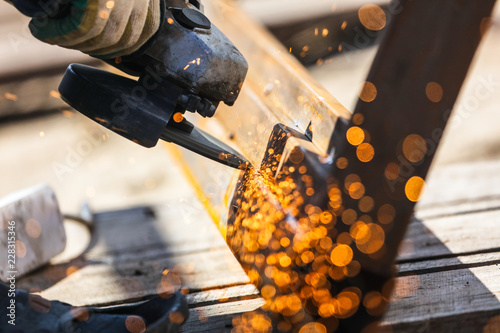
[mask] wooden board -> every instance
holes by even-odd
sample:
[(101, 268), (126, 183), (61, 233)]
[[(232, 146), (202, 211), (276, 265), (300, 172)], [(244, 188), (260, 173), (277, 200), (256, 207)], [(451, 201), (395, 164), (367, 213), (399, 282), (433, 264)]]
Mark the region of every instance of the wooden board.
[[(189, 228), (183, 223), (183, 217), (168, 207), (156, 207), (158, 219), (151, 216), (144, 209), (134, 209), (111, 213), (97, 214), (96, 219), (97, 238), (91, 248), (83, 258), (54, 265), (20, 281), (20, 287), (44, 289), (42, 295), (49, 298), (60, 299), (78, 305), (106, 305), (139, 299), (157, 294), (157, 286), (165, 269), (176, 273), (183, 282), (183, 287), (189, 291), (188, 298), (192, 308), (191, 317), (185, 328), (184, 332), (221, 332), (230, 326), (232, 315), (257, 309), (262, 303), (255, 288), (248, 284), (248, 279), (209, 219), (202, 215), (192, 220)], [(486, 320), (485, 314), (500, 312), (500, 251), (492, 246), (500, 237), (500, 229), (492, 227), (500, 216), (500, 209), (486, 212), (465, 214), (413, 222), (406, 241), (413, 244), (413, 251), (401, 255), (396, 290), (389, 310), (385, 318), (385, 327), (401, 328), (418, 327), (425, 324), (429, 327), (446, 322), (453, 324), (452, 318), (459, 315), (465, 318)]]

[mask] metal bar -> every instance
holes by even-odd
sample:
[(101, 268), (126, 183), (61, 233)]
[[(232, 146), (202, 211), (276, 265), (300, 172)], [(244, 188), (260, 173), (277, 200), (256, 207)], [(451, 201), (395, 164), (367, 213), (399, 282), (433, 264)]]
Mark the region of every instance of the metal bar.
[(358, 332), (364, 330), (371, 331), (384, 312), (392, 287), (393, 263), (414, 207), (425, 184), (425, 178), (445, 126), (480, 40), (485, 21), (489, 18), (495, 1), (453, 0), (393, 1), (401, 9), (394, 17), (376, 57), (351, 122), (344, 127), (339, 120), (332, 140), (335, 158), (333, 163), (307, 150), (288, 133), (285, 127), (276, 127), (267, 149), (272, 149), (264, 163), (265, 169), (247, 173), (240, 181), (233, 203), (226, 240), (254, 283), (259, 287), (266, 302), (264, 313), (254, 314), (277, 330), (298, 330), (305, 327), (322, 331)]
[[(451, 0), (437, 1), (401, 1), (401, 13), (397, 15), (381, 46), (372, 66), (346, 136), (336, 144), (338, 151), (336, 159), (348, 164), (347, 168), (340, 169), (337, 164), (332, 166), (330, 172), (334, 178), (329, 181), (345, 189), (347, 175), (357, 175), (364, 189), (364, 197), (373, 198), (374, 207), (367, 215), (384, 230), (385, 238), (384, 252), (377, 261), (359, 252), (360, 260), (374, 263), (370, 269), (389, 274), (408, 221), (419, 195), (425, 184), (424, 180), (439, 143), (448, 118), (458, 95), (483, 32), (484, 24), (490, 16), (495, 0), (488, 0), (479, 2), (471, 0), (461, 1)], [(360, 200), (344, 194), (342, 205), (358, 209)], [(393, 223), (388, 223), (389, 216), (381, 217), (392, 209), (384, 205), (391, 205), (394, 209)], [(359, 144), (357, 135), (364, 136), (363, 143)]]

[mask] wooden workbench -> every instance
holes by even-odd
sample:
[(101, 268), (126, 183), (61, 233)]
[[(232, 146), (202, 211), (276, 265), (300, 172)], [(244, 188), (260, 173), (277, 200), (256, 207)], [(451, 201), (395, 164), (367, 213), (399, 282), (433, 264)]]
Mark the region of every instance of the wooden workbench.
[[(187, 295), (192, 314), (182, 330), (186, 332), (230, 332), (233, 315), (259, 308), (263, 301), (235, 259), (173, 159), (162, 146), (147, 151), (102, 129), (87, 119), (61, 107), (60, 112), (27, 120), (0, 123), (0, 148), (3, 158), (0, 168), (0, 195), (41, 182), (49, 183), (58, 195), (63, 211), (76, 214), (80, 202), (88, 201), (94, 211), (96, 224), (95, 233), (87, 251), (75, 258), (87, 245), (90, 240), (85, 230), (76, 225), (68, 224), (68, 250), (48, 266), (19, 281), (17, 286), (40, 293), (45, 297), (65, 301), (77, 305), (107, 305), (133, 301), (157, 294), (160, 280), (164, 274), (172, 274), (172, 288), (182, 288)], [(487, 97), (479, 101), (479, 106), (458, 118), (448, 132), (429, 178), (427, 190), (418, 208), (400, 252), (396, 289), (380, 331), (390, 332), (500, 332), (500, 201), (500, 155), (497, 144), (499, 132), (500, 68), (498, 63), (500, 28), (496, 19), (465, 86), (459, 105), (474, 96), (476, 88), (486, 79), (494, 82)], [(363, 70), (369, 62), (371, 51), (356, 54), (351, 58), (341, 58), (312, 71), (348, 107), (354, 99), (351, 88), (363, 81)], [(89, 141), (92, 147), (64, 173), (58, 172), (57, 165), (67, 165), (70, 153)], [(45, 69), (46, 63), (41, 62), (31, 66), (31, 73)], [(0, 103), (21, 103), (22, 99), (6, 99), (3, 91)], [(334, 78), (323, 74), (334, 70), (340, 73)], [(15, 55), (3, 52), (3, 59), (14, 59)], [(3, 72), (12, 74), (10, 66), (3, 66)], [(0, 13), (4, 13), (4, 4), (0, 2)], [(48, 95), (55, 87), (46, 87)], [(4, 26), (15, 19), (3, 21)], [(178, 286), (176, 276), (183, 282)]]

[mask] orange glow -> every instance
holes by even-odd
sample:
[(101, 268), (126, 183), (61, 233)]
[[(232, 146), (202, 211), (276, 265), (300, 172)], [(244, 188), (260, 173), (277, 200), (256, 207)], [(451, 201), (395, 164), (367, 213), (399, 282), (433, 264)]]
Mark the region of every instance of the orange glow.
[(351, 262), (353, 257), (353, 252), (349, 245), (340, 244), (335, 247), (332, 251), (330, 256), (333, 264), (337, 266), (341, 267), (345, 266)]
[(267, 298), (271, 298), (275, 296), (276, 292), (276, 288), (274, 286), (270, 285), (266, 285), (261, 288), (261, 293), (263, 297), (267, 299)]
[(106, 7), (109, 9), (112, 9), (113, 8), (115, 4), (114, 1), (111, 0), (106, 3)]
[(336, 164), (339, 169), (344, 169), (348, 166), (348, 162), (347, 158), (343, 157), (338, 158)]
[(355, 231), (354, 229), (355, 235), (351, 234), (355, 240), (357, 246), (360, 251), (366, 254), (372, 254), (380, 250), (384, 244), (385, 240), (385, 233), (382, 228), (378, 225), (373, 223), (365, 224), (363, 222), (359, 222), (360, 224)]
[(342, 214), (341, 218), (342, 218), (343, 223), (347, 225), (350, 225), (355, 222), (357, 218), (357, 214), (355, 210), (351, 209), (346, 209)]
[(100, 12), (99, 10), (99, 15), (101, 19), (108, 19), (110, 14), (109, 11), (105, 10), (101, 10)]
[(323, 224), (327, 224), (331, 223), (333, 219), (333, 216), (330, 212), (326, 211), (325, 211), (320, 214), (320, 222)]
[(61, 97), (60, 93), (54, 90), (51, 90), (49, 94), (51, 97), (55, 98), (59, 98)]
[(379, 209), (377, 213), (377, 217), (378, 221), (384, 224), (388, 224), (392, 222), (393, 222), (396, 213), (395, 209), (392, 205), (388, 204), (383, 204)]
[(408, 180), (405, 186), (405, 193), (408, 199), (409, 200), (413, 202), (417, 202), (425, 189), (425, 182), (421, 177), (415, 176)]
[[(300, 164), (304, 158), (303, 152), (295, 148), (290, 155), (290, 161), (295, 165), (282, 168), (282, 176), (278, 179), (266, 172), (266, 167), (271, 171), (273, 164), (265, 165), (263, 169), (249, 169), (246, 174), (237, 197), (239, 209), (227, 227), (227, 241), (244, 267), (250, 279), (260, 290), (266, 302), (262, 309), (287, 317), (294, 316), (299, 322), (309, 312), (304, 306), (309, 300), (316, 309), (318, 315), (334, 323), (341, 318), (348, 318), (356, 312), (363, 297), (358, 288), (348, 288), (340, 291), (332, 288), (334, 282), (357, 276), (361, 269), (361, 263), (353, 259), (355, 249), (368, 254), (380, 255), (385, 239), (384, 229), (373, 223), (374, 215), (381, 213), (388, 220), (387, 213), (372, 197), (365, 195), (365, 187), (357, 174), (350, 174), (328, 186), (329, 209), (323, 209), (313, 203), (304, 203), (307, 191), (316, 189), (308, 168)], [(262, 320), (252, 315), (238, 320), (234, 327), (246, 328), (248, 332), (256, 332)], [(342, 207), (342, 198), (346, 194), (359, 201), (352, 208)], [(287, 225), (288, 214), (298, 216), (302, 213), (294, 225)], [(340, 229), (350, 226), (350, 233), (334, 228), (339, 219), (345, 224)], [(281, 324), (284, 328), (299, 329), (286, 317), (287, 325)], [(272, 161), (277, 148), (268, 148), (267, 152)], [(303, 184), (304, 188), (298, 192), (295, 177)], [(271, 328), (265, 319), (262, 328)], [(362, 136), (367, 134), (358, 127)], [(342, 158), (338, 158), (336, 163), (342, 163)], [(315, 323), (308, 323), (313, 328)]]
[(364, 296), (363, 300), (363, 304), (367, 310), (368, 313), (373, 316), (377, 316), (382, 315), (385, 309), (386, 302), (384, 300), (383, 296), (377, 291), (370, 291)]
[(347, 21), (343, 21), (342, 25), (341, 26), (341, 30), (345, 30), (345, 29), (347, 26)]
[(426, 87), (426, 95), (429, 100), (435, 103), (436, 103), (440, 102), (443, 96), (443, 89), (441, 85), (439, 83), (435, 82), (429, 82)]
[(16, 101), (18, 100), (18, 96), (14, 94), (8, 92), (4, 94), (5, 98), (12, 101)]
[(418, 290), (420, 286), (420, 278), (416, 275), (405, 276), (399, 277), (395, 279), (395, 283), (394, 290), (397, 297), (402, 298), (408, 297), (414, 295)]
[[(170, 322), (174, 323), (175, 324), (181, 324), (184, 322), (185, 318), (179, 311), (175, 311), (169, 314), (169, 318)], [(142, 332), (144, 332), (143, 330)]]
[(372, 145), (368, 143), (363, 143), (357, 147), (356, 153), (358, 158), (361, 162), (366, 162), (364, 163), (371, 161), (373, 158), (375, 153), (374, 149)]
[(352, 238), (349, 233), (345, 232), (343, 232), (337, 236), (337, 243), (340, 244), (350, 245), (352, 242)]
[(78, 267), (74, 266), (71, 266), (67, 268), (66, 271), (66, 275), (68, 276), (76, 272), (77, 270), (78, 272)]
[(384, 171), (385, 177), (389, 180), (394, 180), (398, 178), (399, 176), (399, 167), (396, 163), (392, 162), (391, 162), (386, 165), (385, 172)]
[(365, 102), (371, 102), (376, 99), (377, 93), (377, 89), (374, 84), (368, 81), (366, 81), (363, 85), (363, 86), (359, 94), (360, 99)]
[(125, 325), (127, 329), (130, 333), (140, 333), (145, 332), (146, 328), (145, 322), (144, 321), (141, 317), (133, 315), (129, 315), (125, 320)]
[(331, 248), (333, 244), (333, 243), (332, 239), (328, 237), (325, 237), (320, 240), (320, 247), (325, 250), (327, 250)]
[(282, 239), (281, 237), (280, 243), (283, 248), (284, 246), (284, 248), (289, 246), (290, 245), (290, 241), (289, 238), (285, 237), (283, 237)]
[(364, 116), (362, 114), (358, 113), (356, 114), (354, 114), (352, 118), (352, 121), (354, 124), (359, 126), (360, 125), (364, 122)]
[(349, 195), (354, 199), (358, 199), (362, 198), (365, 193), (365, 189), (364, 185), (360, 182), (353, 182), (349, 187), (348, 192), (349, 190)]
[(349, 188), (352, 183), (358, 182), (361, 182), (361, 180), (359, 176), (355, 174), (348, 174), (350, 175), (346, 176), (344, 184), (346, 189), (350, 189)]
[(335, 307), (330, 303), (323, 303), (325, 304), (321, 304), (318, 310), (318, 313), (321, 317), (326, 318), (334, 316), (335, 312)]
[(74, 112), (73, 112), (69, 110), (63, 110), (61, 111), (63, 115), (63, 116), (69, 118), (73, 118), (75, 116)]
[(378, 31), (384, 28), (386, 24), (386, 17), (385, 13), (383, 9), (377, 5), (373, 4), (368, 4), (361, 7), (358, 11), (358, 16), (361, 22), (367, 29), (371, 30)]
[(297, 313), (302, 307), (302, 303), (299, 297), (293, 294), (291, 295), (285, 295), (277, 297), (276, 302), (275, 300), (276, 309), (282, 314), (287, 316), (291, 316)]
[(353, 315), (357, 310), (359, 306), (360, 302), (358, 295), (356, 293), (349, 291), (343, 291), (336, 296), (337, 303), (336, 306), (337, 318), (347, 318)]
[(315, 323), (308, 323), (302, 327), (299, 331), (299, 333), (327, 333), (327, 329), (326, 328), (323, 324), (314, 322)]
[(305, 264), (312, 262), (314, 259), (314, 254), (310, 251), (306, 251), (301, 255), (301, 259)]
[(162, 275), (161, 281), (157, 287), (157, 292), (161, 297), (161, 295), (165, 295), (166, 297), (170, 297), (170, 296), (181, 288), (181, 282), (179, 278), (176, 274), (172, 273), (170, 273), (166, 275)]
[(408, 161), (413, 162), (413, 163), (418, 162), (424, 158), (427, 151), (427, 147), (426, 142), (420, 135), (414, 134), (410, 134), (404, 139), (402, 149), (403, 149), (403, 153), (405, 157)]
[(359, 208), (362, 212), (366, 213), (372, 210), (375, 204), (374, 199), (368, 196), (364, 196), (366, 197), (361, 198), (358, 204)]
[(369, 241), (371, 234), (370, 227), (369, 229), (368, 225), (360, 221), (359, 221), (352, 225), (350, 229), (350, 233), (351, 237), (355, 240), (356, 244), (363, 244)]
[(182, 113), (178, 112), (173, 115), (173, 120), (178, 123), (182, 122), (184, 118)]
[(24, 258), (27, 252), (27, 250), (26, 246), (22, 241), (18, 240), (16, 240), (15, 243), (15, 256), (18, 258)]
[(333, 267), (330, 267), (328, 272), (330, 277), (334, 280), (337, 281), (339, 281), (345, 278), (346, 276), (344, 272), (343, 267), (335, 266), (331, 266)]
[(280, 264), (282, 267), (286, 267), (290, 266), (291, 262), (291, 261), (290, 257), (289, 257), (285, 255), (286, 256), (282, 256), (279, 260)]
[(349, 277), (354, 277), (358, 275), (361, 269), (361, 266), (359, 262), (353, 260), (352, 262), (347, 265), (343, 268), (344, 274)]
[(365, 136), (364, 132), (360, 127), (354, 126), (352, 127), (351, 127), (347, 130), (346, 137), (349, 143), (354, 146), (357, 146), (363, 143)]
[(41, 234), (42, 230), (40, 223), (36, 220), (32, 218), (27, 221), (25, 226), (26, 232), (27, 233), (29, 237), (37, 239)]

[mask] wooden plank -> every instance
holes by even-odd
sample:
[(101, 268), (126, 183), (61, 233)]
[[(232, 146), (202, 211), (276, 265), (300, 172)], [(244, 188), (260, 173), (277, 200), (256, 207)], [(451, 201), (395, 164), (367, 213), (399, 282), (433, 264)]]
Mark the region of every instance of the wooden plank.
[[(249, 279), (227, 247), (214, 225), (205, 215), (201, 214), (188, 226), (182, 223), (183, 219), (179, 213), (167, 208), (154, 219), (149, 210), (139, 208), (95, 215), (95, 231), (97, 238), (92, 241), (90, 251), (81, 258), (49, 266), (45, 270), (37, 272), (19, 282), (19, 287), (43, 289), (42, 296), (52, 299), (57, 299), (77, 305), (101, 304), (111, 304), (158, 294), (159, 284), (167, 273), (176, 275), (172, 279), (182, 281), (182, 288), (193, 291), (247, 284)], [(198, 231), (193, 234), (192, 228)], [(81, 290), (85, 290), (83, 296)]]
[[(469, 318), (474, 319), (482, 318), (487, 321), (488, 317), (484, 318), (484, 314), (495, 313), (500, 315), (500, 270), (497, 264), (488, 266), (408, 276), (398, 278), (396, 284), (396, 290), (384, 320), (389, 325), (396, 327), (414, 328), (420, 326), (443, 324), (448, 332), (482, 332), (482, 327), (474, 327), (473, 331), (467, 324), (462, 327), (458, 325), (453, 325), (453, 320), (458, 320), (462, 323), (467, 322)], [(423, 330), (427, 332), (432, 330)]]
[(186, 296), (188, 303), (195, 307), (211, 305), (215, 303), (225, 302), (230, 301), (241, 300), (241, 298), (251, 299), (258, 298), (260, 294), (256, 287), (250, 283), (246, 285), (236, 286), (232, 287), (217, 289), (210, 290), (199, 292), (191, 293)]
[(500, 208), (500, 177), (498, 177), (498, 170), (500, 170), (500, 161), (496, 160), (486, 161), (477, 161), (443, 166), (432, 171), (428, 180), (426, 191), (417, 206), (416, 213), (417, 217), (423, 219), (433, 217), (460, 214), (473, 211), (480, 211)]
[[(400, 277), (396, 279), (396, 289), (393, 294), (389, 308), (383, 322), (381, 332), (436, 332), (440, 331), (457, 332), (482, 332), (484, 327), (494, 317), (500, 315), (500, 271), (497, 263), (480, 267), (472, 267), (468, 269), (459, 269)], [(230, 332), (232, 315), (246, 311), (250, 311), (258, 308), (259, 299), (211, 305), (191, 310), (191, 316), (183, 331), (188, 332)]]
[[(392, 297), (391, 303), (380, 332), (435, 332), (439, 331), (460, 332), (482, 332), (482, 328), (496, 315), (500, 315), (500, 271), (499, 267), (500, 253), (470, 256), (443, 259), (438, 261), (422, 262), (400, 265), (400, 271), (406, 275), (396, 279), (396, 289)], [(190, 333), (192, 328), (196, 332), (222, 332), (230, 326), (230, 316), (241, 303), (207, 306), (202, 309), (211, 315), (199, 318), (192, 316), (189, 321), (184, 331)], [(198, 313), (192, 310), (193, 315)], [(246, 307), (252, 303), (246, 303)]]
[(214, 305), (191, 309), (189, 318), (182, 328), (180, 332), (199, 333), (218, 333), (231, 331), (232, 323), (232, 319), (234, 315), (252, 311), (257, 309), (263, 305), (264, 303), (263, 299), (257, 299)]
[[(95, 231), (99, 236), (91, 250), (87, 253), (87, 259), (92, 260), (105, 258), (112, 258), (113, 262), (130, 261), (134, 258), (144, 258), (158, 256), (176, 255), (186, 253), (194, 253), (227, 247), (224, 240), (200, 204), (188, 202), (181, 202), (176, 205), (170, 204), (159, 206), (154, 211), (155, 217), (140, 209), (133, 209), (129, 210), (97, 215), (98, 223), (96, 223)], [(126, 230), (126, 232), (117, 232), (120, 230)]]
[(500, 230), (498, 227), (498, 221), (500, 218), (500, 210), (494, 210), (470, 214), (466, 214), (449, 216), (432, 219), (427, 219), (423, 221), (415, 220), (410, 224), (398, 258), (399, 261), (416, 260), (426, 260), (430, 258), (437, 258), (445, 256), (490, 251), (490, 252), (497, 251), (500, 246)]
[[(218, 298), (234, 300), (241, 296), (257, 296), (255, 287), (246, 285), (249, 281), (211, 222), (207, 219), (194, 220), (189, 228), (183, 224), (181, 216), (169, 208), (162, 207), (159, 211), (157, 220), (140, 209), (98, 215), (98, 222), (95, 227), (99, 237), (83, 262), (75, 261), (52, 266), (19, 282), (21, 288), (29, 286), (45, 289), (42, 293), (45, 297), (61, 299), (78, 305), (101, 304), (112, 304), (153, 295), (165, 269), (178, 273), (184, 287), (198, 292), (189, 298), (192, 304), (216, 302)], [(435, 243), (430, 243), (423, 224), (416, 221), (411, 225), (415, 227), (408, 237), (414, 242), (414, 252), (406, 256), (407, 260), (417, 258), (421, 259), (429, 255), (453, 255), (450, 245), (454, 252), (460, 251), (471, 252), (482, 248), (489, 249), (498, 238), (492, 231), (498, 211), (475, 214), (455, 216), (431, 220), (433, 231), (448, 237), (445, 245), (437, 238), (431, 238)], [(435, 281), (448, 281), (452, 275), (452, 270), (461, 266), (460, 258), (446, 258), (439, 261), (430, 261), (402, 264), (399, 271), (406, 275), (432, 271), (432, 274), (448, 274), (435, 279)], [(486, 258), (476, 255), (476, 257), (465, 257), (465, 263), (472, 266), (485, 262)], [(201, 291), (207, 288), (220, 288), (234, 285), (233, 289)], [(490, 237), (486, 241), (478, 242), (478, 234)], [(481, 229), (469, 222), (481, 220)], [(489, 256), (490, 263), (499, 260), (498, 256)], [(466, 240), (462, 235), (469, 230), (473, 232)], [(445, 272), (433, 272), (447, 267)], [(76, 271), (67, 277), (69, 271)]]
[(500, 252), (494, 252), (492, 253), (485, 253), (463, 256), (459, 256), (448, 258), (438, 259), (404, 263), (397, 265), (397, 271), (399, 276), (415, 275), (424, 274), (435, 272), (470, 268), (473, 267), (500, 265)]
[[(112, 304), (134, 300), (158, 294), (158, 288), (166, 269), (176, 277), (172, 279), (182, 281), (182, 288), (197, 291), (205, 289), (222, 288), (227, 286), (240, 285), (249, 283), (249, 279), (234, 258), (225, 250), (211, 251), (165, 258), (145, 259), (138, 263), (136, 259), (130, 262), (117, 264), (107, 264), (95, 263), (79, 268), (66, 268), (66, 272), (75, 270), (71, 275), (67, 275), (56, 284), (40, 292), (43, 297), (69, 302), (75, 305), (101, 305)], [(35, 279), (27, 280), (20, 287), (24, 287), (28, 284), (36, 287)], [(46, 270), (44, 274), (50, 274), (60, 267), (56, 267), (52, 270)], [(180, 287), (180, 283), (176, 289)]]

